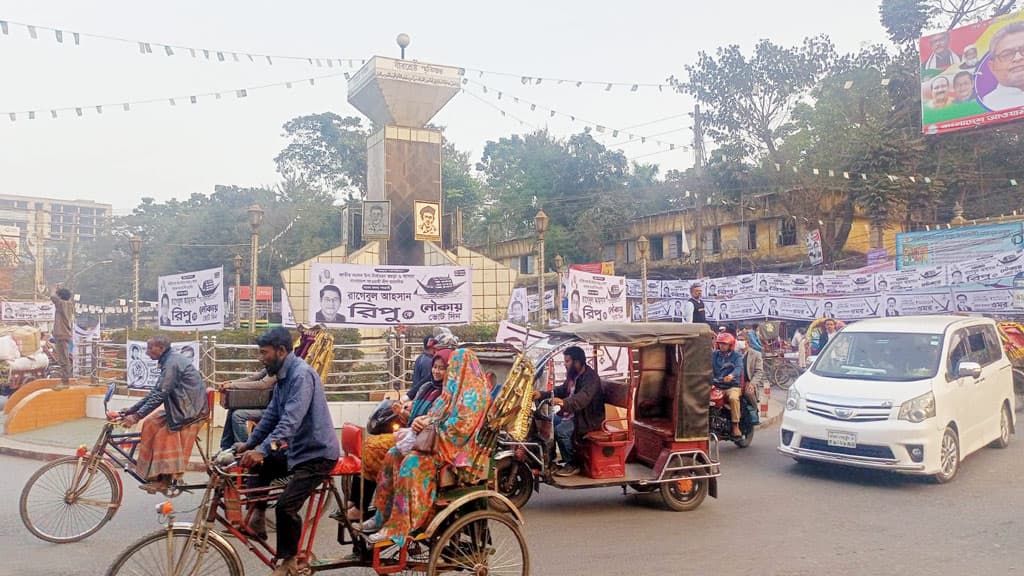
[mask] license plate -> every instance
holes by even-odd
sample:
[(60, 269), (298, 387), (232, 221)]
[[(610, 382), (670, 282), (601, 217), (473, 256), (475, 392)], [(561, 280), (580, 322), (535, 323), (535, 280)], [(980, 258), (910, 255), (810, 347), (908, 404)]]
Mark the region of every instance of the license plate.
[(857, 437), (856, 433), (848, 432), (828, 431), (828, 435), (827, 444), (830, 446), (848, 448), (857, 448)]

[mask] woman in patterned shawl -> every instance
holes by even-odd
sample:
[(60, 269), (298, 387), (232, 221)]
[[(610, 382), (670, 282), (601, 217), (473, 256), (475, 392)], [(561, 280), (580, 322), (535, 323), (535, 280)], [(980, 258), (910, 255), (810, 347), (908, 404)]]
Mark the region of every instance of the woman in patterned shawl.
[(437, 442), (434, 454), (422, 454), (414, 451), (403, 457), (396, 447), (389, 450), (382, 465), (375, 498), (376, 516), (363, 524), (363, 531), (370, 532), (380, 526), (380, 531), (367, 538), (372, 545), (389, 539), (401, 546), (409, 534), (423, 526), (429, 519), (436, 496), (438, 470), (445, 465), (451, 465), (462, 479), (471, 480), (482, 478), (486, 473), (485, 464), (488, 459), (480, 457), (481, 447), (477, 444), (476, 435), (487, 413), (490, 397), (488, 386), (476, 355), (472, 350), (458, 349), (452, 356), (443, 390), (427, 414), (413, 420), (411, 428), (417, 433), (428, 425), (437, 426)]

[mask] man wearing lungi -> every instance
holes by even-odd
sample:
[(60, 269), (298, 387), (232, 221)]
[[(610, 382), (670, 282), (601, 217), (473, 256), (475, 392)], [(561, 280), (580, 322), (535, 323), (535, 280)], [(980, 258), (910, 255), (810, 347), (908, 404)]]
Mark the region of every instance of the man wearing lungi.
[(171, 348), (169, 339), (161, 334), (147, 340), (147, 355), (158, 363), (160, 375), (155, 386), (146, 397), (133, 406), (120, 412), (123, 427), (129, 428), (142, 421), (141, 436), (135, 472), (148, 481), (140, 487), (150, 493), (165, 492), (173, 480), (180, 479), (186, 468), (194, 442), (209, 412), (206, 392), (202, 377), (189, 359)]

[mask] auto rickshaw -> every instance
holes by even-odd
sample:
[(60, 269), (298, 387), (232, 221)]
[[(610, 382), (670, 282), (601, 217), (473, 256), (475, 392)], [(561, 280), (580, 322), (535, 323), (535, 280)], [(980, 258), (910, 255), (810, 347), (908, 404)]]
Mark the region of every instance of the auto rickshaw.
[[(576, 449), (583, 468), (578, 476), (558, 477), (554, 473), (553, 407), (547, 399), (536, 403), (532, 413), (522, 412), (516, 426), (498, 444), (506, 450), (495, 455), (498, 489), (518, 507), (524, 506), (541, 483), (565, 489), (619, 486), (643, 493), (659, 491), (667, 507), (678, 512), (696, 509), (708, 494), (717, 498), (717, 478), (720, 474), (717, 438), (709, 434), (709, 408), (711, 389), (711, 354), (714, 335), (706, 324), (671, 324), (597, 322), (565, 326), (547, 333), (547, 337), (530, 346), (516, 358), (506, 382), (519, 378), (531, 378), (535, 390), (549, 390), (555, 382), (554, 369), (562, 364), (562, 351), (575, 344), (593, 350), (612, 348), (628, 350), (628, 365), (625, 378), (601, 378), (601, 386), (607, 414), (600, 430), (590, 432)], [(489, 359), (481, 358), (485, 372), (509, 364), (508, 358), (499, 361), (496, 349)], [(590, 357), (592, 368), (597, 358)]]

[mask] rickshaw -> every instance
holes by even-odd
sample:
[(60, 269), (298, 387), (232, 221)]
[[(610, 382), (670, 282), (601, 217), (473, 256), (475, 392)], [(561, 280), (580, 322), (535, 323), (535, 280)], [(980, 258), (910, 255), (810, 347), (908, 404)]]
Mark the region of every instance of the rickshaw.
[[(548, 399), (538, 402), (531, 413), (522, 412), (512, 433), (498, 441), (505, 450), (495, 455), (498, 490), (521, 508), (542, 483), (566, 490), (616, 486), (642, 493), (659, 492), (667, 508), (678, 512), (696, 509), (709, 494), (717, 498), (717, 479), (720, 475), (717, 438), (709, 433), (709, 408), (711, 392), (711, 354), (714, 335), (706, 324), (596, 322), (567, 326), (548, 332), (548, 336), (528, 347), (520, 356), (530, 364), (514, 366), (506, 383), (529, 377), (535, 389), (549, 389), (554, 382), (554, 367), (561, 364), (563, 351), (572, 345), (625, 348), (629, 351), (629, 365), (625, 379), (601, 378), (606, 417), (600, 429), (589, 433), (577, 448), (583, 469), (579, 475), (563, 477), (554, 475), (553, 407)], [(523, 441), (511, 436), (524, 436)]]
[[(400, 546), (387, 541), (372, 546), (344, 513), (329, 514), (331, 502), (343, 503), (353, 499), (350, 490), (360, 479), (364, 428), (346, 423), (341, 430), (342, 459), (307, 501), (298, 556), (302, 575), (326, 571), (359, 569), (380, 574), (411, 573), (489, 575), (497, 574), (529, 576), (529, 553), (521, 529), (523, 518), (512, 502), (494, 490), (493, 459), (499, 436), (507, 430), (533, 392), (524, 385), (505, 382), (493, 395), (493, 400), (477, 433), (477, 442), (488, 450), (493, 460), (488, 479), (472, 482), (460, 479), (448, 465), (438, 470), (438, 488), (431, 519), (421, 531), (415, 532)], [(273, 503), (284, 488), (279, 483), (264, 487), (246, 487), (242, 479), (246, 474), (227, 450), (208, 462), (209, 479), (192, 522), (176, 521), (174, 507), (167, 501), (156, 507), (164, 527), (131, 544), (114, 561), (106, 574), (159, 575), (179, 574), (242, 575), (245, 569), (237, 550), (247, 548), (269, 567), (275, 566), (275, 550), (271, 542), (244, 529), (250, 522), (256, 502)], [(319, 556), (313, 548), (321, 521), (337, 522), (337, 543), (352, 548), (333, 557)]]

